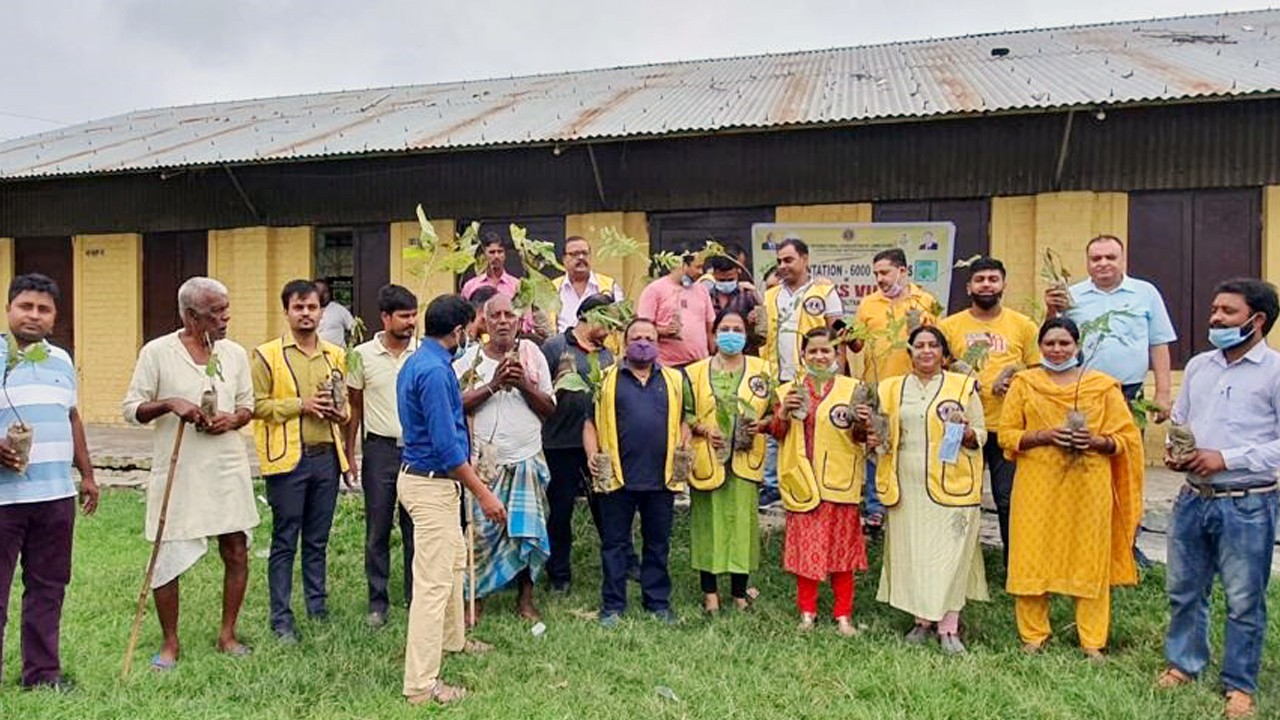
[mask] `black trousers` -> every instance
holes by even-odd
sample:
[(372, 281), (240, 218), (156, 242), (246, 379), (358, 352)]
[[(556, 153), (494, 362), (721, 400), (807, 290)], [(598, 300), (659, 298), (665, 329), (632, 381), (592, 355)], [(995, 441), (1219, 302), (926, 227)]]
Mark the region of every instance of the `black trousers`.
[(622, 613), (626, 606), (628, 565), (633, 551), (632, 528), (636, 513), (640, 516), (642, 547), (640, 574), (643, 607), (648, 611), (669, 610), (671, 586), (668, 563), (675, 494), (664, 490), (634, 491), (624, 488), (600, 497), (602, 548), (602, 614)]
[(392, 528), (398, 515), (403, 551), (403, 565), (405, 606), (410, 603), (412, 591), (412, 564), (414, 552), (413, 523), (407, 512), (398, 503), (396, 484), (401, 462), (401, 451), (394, 439), (368, 434), (362, 445), (363, 460), (362, 483), (365, 505), (365, 528), (366, 532), (364, 562), (368, 588), (368, 608), (370, 612), (386, 613), (389, 606), (388, 587), (390, 568), (390, 541)]
[(992, 494), (996, 506), (999, 528), (1002, 544), (1002, 556), (1007, 569), (1009, 554), (1009, 525), (1011, 498), (1017, 464), (1006, 459), (1000, 447), (996, 433), (989, 433), (983, 449), (984, 462), (990, 473)]
[(301, 564), (303, 589), (307, 613), (313, 615), (327, 613), (327, 547), (338, 495), (339, 465), (335, 449), (317, 454), (304, 454), (294, 471), (266, 476), (267, 498), (273, 513), (272, 541), (268, 563), (268, 579), (270, 603), (270, 622), (273, 629), (293, 626), (291, 603), (294, 558), (301, 538)]
[(589, 489), (589, 470), (585, 451), (580, 448), (546, 449), (544, 453), (548, 466), (550, 477), (546, 493), (549, 508), (548, 527), (550, 554), (545, 567), (548, 579), (553, 586), (568, 584), (571, 579), (571, 556), (573, 539), (572, 519), (577, 497), (585, 493), (594, 525), (600, 534), (601, 522), (599, 497)]

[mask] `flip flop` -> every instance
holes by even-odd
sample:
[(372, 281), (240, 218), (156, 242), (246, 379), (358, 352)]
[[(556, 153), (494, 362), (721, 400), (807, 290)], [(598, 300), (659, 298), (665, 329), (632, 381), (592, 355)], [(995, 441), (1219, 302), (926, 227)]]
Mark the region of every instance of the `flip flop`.
[(151, 657), (150, 666), (152, 671), (163, 673), (171, 671), (176, 668), (177, 660), (167, 660), (162, 657), (160, 653), (156, 653)]
[(219, 653), (236, 658), (243, 658), (252, 655), (253, 651), (252, 647), (244, 643), (240, 643), (229, 649), (218, 650)]

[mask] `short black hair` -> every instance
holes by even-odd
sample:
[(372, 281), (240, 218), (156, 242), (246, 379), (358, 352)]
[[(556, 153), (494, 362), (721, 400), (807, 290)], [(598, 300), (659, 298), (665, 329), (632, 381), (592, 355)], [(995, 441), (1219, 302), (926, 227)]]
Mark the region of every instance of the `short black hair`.
[(1005, 265), (999, 260), (988, 256), (984, 256), (975, 260), (968, 265), (969, 279), (979, 272), (995, 270), (999, 272), (1002, 278), (1007, 276)]
[(499, 292), (497, 288), (491, 285), (482, 285), (473, 291), (467, 299), (471, 306), (478, 312), (482, 309), (485, 303)]
[(57, 283), (46, 275), (39, 273), (28, 273), (14, 277), (10, 284), (8, 294), (8, 301), (12, 302), (21, 292), (36, 292), (48, 294), (54, 300), (55, 308), (60, 300), (60, 292)]
[(907, 343), (909, 347), (913, 345), (915, 340), (921, 333), (926, 332), (932, 334), (936, 339), (942, 352), (943, 359), (950, 359), (953, 357), (947, 339), (940, 329), (935, 326), (929, 325), (921, 325), (909, 333)]
[(400, 311), (415, 310), (419, 307), (416, 296), (405, 287), (394, 284), (386, 284), (379, 289), (377, 297), (379, 313), (390, 314)]
[(1078, 345), (1080, 341), (1080, 331), (1078, 325), (1072, 320), (1063, 316), (1059, 316), (1050, 319), (1044, 322), (1039, 331), (1037, 341), (1038, 343), (1043, 342), (1044, 338), (1049, 331), (1056, 328), (1061, 328), (1068, 332), (1068, 333)]
[(742, 312), (732, 306), (728, 306), (717, 312), (712, 325), (713, 330), (718, 329), (724, 319), (730, 316), (738, 316), (745, 324), (746, 318)]
[(596, 293), (582, 300), (578, 307), (576, 314), (576, 318), (581, 319), (588, 312), (597, 308), (611, 305), (614, 301), (612, 296), (602, 293)]
[(656, 322), (650, 318), (644, 317), (635, 317), (627, 324), (623, 332), (623, 336), (624, 340), (628, 336), (631, 328), (639, 324), (648, 324), (657, 327)]
[(483, 253), (486, 248), (492, 245), (499, 245), (505, 250), (508, 244), (506, 240), (498, 233), (490, 230), (484, 233), (480, 244), (478, 248), (479, 252)]
[(705, 263), (705, 269), (709, 272), (714, 272), (737, 271), (739, 267), (736, 261), (726, 256), (716, 255), (708, 258)]
[(801, 341), (801, 352), (805, 351), (809, 345), (811, 340), (817, 338), (825, 338), (829, 341), (833, 341), (835, 336), (833, 331), (826, 327), (817, 327), (810, 330), (803, 335)]
[(1280, 312), (1280, 301), (1277, 297), (1277, 289), (1273, 284), (1254, 278), (1233, 278), (1217, 284), (1214, 295), (1226, 293), (1239, 295), (1243, 297), (1251, 313), (1263, 313), (1265, 317), (1262, 332), (1262, 336), (1268, 335), (1274, 325)]
[(793, 247), (799, 255), (808, 257), (809, 253), (809, 247), (803, 240), (793, 237), (788, 237), (781, 242), (776, 249), (780, 250), (787, 247)]
[(295, 279), (286, 283), (281, 293), (281, 297), (282, 307), (287, 311), (291, 299), (295, 296), (304, 298), (312, 294), (319, 294), (319, 290), (313, 281), (304, 279)]
[(1086, 245), (1086, 254), (1093, 244), (1101, 242), (1115, 242), (1120, 248), (1122, 252), (1125, 250), (1125, 244), (1119, 237), (1109, 234), (1100, 234), (1090, 239)]
[(454, 294), (446, 294), (434, 298), (428, 305), (424, 314), (424, 332), (426, 336), (440, 339), (459, 327), (464, 327), (474, 319), (475, 311), (461, 296)]
[(896, 267), (908, 267), (907, 258), (905, 252), (900, 248), (889, 248), (876, 253), (873, 257), (872, 264), (885, 260), (892, 262)]

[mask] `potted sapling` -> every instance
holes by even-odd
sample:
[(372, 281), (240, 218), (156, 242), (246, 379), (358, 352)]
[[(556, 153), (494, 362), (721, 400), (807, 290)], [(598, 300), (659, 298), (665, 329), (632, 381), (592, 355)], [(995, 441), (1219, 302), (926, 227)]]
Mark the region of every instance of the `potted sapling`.
[[(1110, 310), (1089, 321), (1082, 323), (1079, 327), (1081, 348), (1088, 348), (1081, 351), (1084, 356), (1080, 366), (1080, 373), (1075, 385), (1072, 409), (1067, 413), (1066, 426), (1073, 433), (1080, 431), (1088, 431), (1086, 415), (1079, 410), (1079, 393), (1085, 370), (1096, 355), (1099, 347), (1106, 341), (1113, 338), (1125, 344), (1124, 339), (1116, 334), (1111, 327), (1112, 319), (1118, 317), (1135, 317), (1134, 313), (1126, 310)], [(1077, 457), (1082, 451), (1072, 447), (1071, 452)]]
[(18, 473), (24, 472), (29, 462), (30, 452), (34, 437), (34, 428), (24, 420), (8, 395), (7, 381), (12, 371), (23, 363), (31, 363), (33, 366), (48, 359), (49, 355), (44, 342), (33, 343), (20, 350), (12, 333), (6, 335), (6, 360), (2, 387), (7, 403), (14, 413), (16, 419), (7, 427), (6, 435), (9, 445), (19, 457)]
[(1042, 255), (1040, 278), (1047, 284), (1047, 290), (1065, 295), (1066, 301), (1065, 309), (1070, 309), (1073, 305), (1069, 290), (1071, 275), (1065, 266), (1060, 255), (1054, 249), (1046, 247)]
[(215, 378), (219, 381), (225, 381), (222, 371), (221, 360), (214, 348), (214, 343), (207, 332), (202, 339), (209, 352), (209, 356), (205, 366), (205, 374), (204, 387), (201, 395), (200, 408), (206, 419), (211, 420), (218, 412), (217, 390), (214, 383)]

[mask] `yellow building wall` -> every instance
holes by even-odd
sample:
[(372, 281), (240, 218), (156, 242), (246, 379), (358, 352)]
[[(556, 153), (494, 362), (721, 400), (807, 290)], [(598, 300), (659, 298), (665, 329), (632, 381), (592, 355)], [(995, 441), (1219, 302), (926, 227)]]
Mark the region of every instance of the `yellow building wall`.
[(873, 207), (871, 203), (847, 203), (840, 204), (778, 206), (775, 211), (776, 222), (781, 223), (865, 223), (873, 221)]
[(623, 258), (593, 258), (592, 263), (593, 270), (610, 276), (622, 284), (624, 296), (635, 300), (648, 281), (649, 252), (650, 244), (646, 215), (642, 212), (604, 212), (598, 213), (568, 215), (565, 219), (566, 237), (579, 236), (586, 238), (595, 252), (600, 246), (600, 231), (605, 228), (611, 228), (635, 240), (645, 252), (642, 256)]
[[(436, 296), (455, 292), (455, 278), (447, 273), (434, 273), (424, 278), (415, 276), (404, 268), (403, 251), (419, 236), (420, 228), (416, 221), (390, 223), (390, 239), (389, 282), (406, 287), (418, 297), (420, 308), (423, 309)], [(452, 236), (455, 232), (456, 221), (448, 219), (431, 220), (438, 237), (444, 238)]]
[(210, 275), (228, 286), (232, 318), (228, 333), (230, 338), (250, 350), (268, 339), (286, 332), (287, 325), (279, 297), (283, 285), (291, 279), (310, 278), (312, 273), (313, 239), (311, 226), (294, 227), (259, 227), (211, 230), (208, 236), (208, 264)]
[(1262, 265), (1263, 279), (1280, 286), (1280, 186), (1270, 186), (1263, 189), (1263, 219)]
[(76, 362), (80, 385), (79, 399), (81, 415), (85, 422), (123, 424), (120, 408), (142, 340), (142, 237), (138, 234), (73, 236), (74, 327)]
[[(14, 242), (12, 238), (0, 238), (0, 281), (2, 290), (6, 299), (9, 285), (12, 281), (14, 273)], [(7, 332), (7, 313), (0, 313), (0, 331)]]

